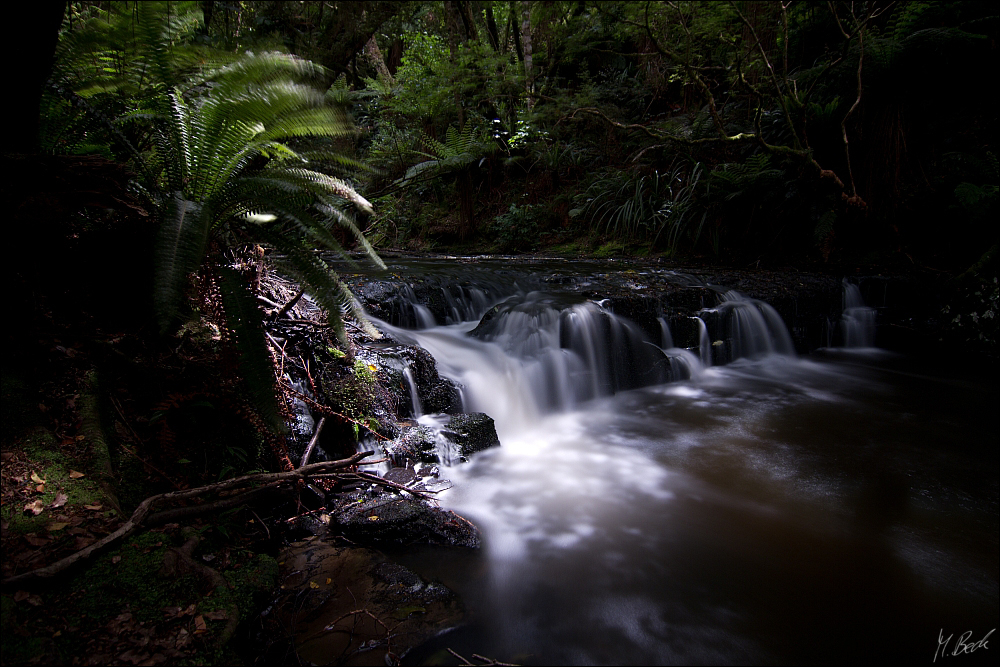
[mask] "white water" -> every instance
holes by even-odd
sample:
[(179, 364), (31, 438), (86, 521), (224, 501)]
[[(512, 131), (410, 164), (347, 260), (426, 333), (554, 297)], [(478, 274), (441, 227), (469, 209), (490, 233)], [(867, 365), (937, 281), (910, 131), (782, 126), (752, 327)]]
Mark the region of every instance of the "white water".
[[(892, 359), (876, 352), (842, 358), (798, 359), (780, 318), (770, 306), (730, 293), (716, 309), (727, 323), (733, 364), (711, 367), (704, 320), (698, 352), (653, 346), (635, 327), (590, 301), (567, 306), (538, 293), (511, 301), (483, 340), (468, 336), (476, 321), (412, 331), (383, 328), (432, 352), (441, 373), (460, 384), (466, 411), (484, 411), (495, 419), (502, 445), (446, 472), (456, 485), (442, 497), (443, 504), (473, 520), (484, 532), (482, 554), (408, 556), (461, 593), (472, 611), (472, 625), (439, 644), (524, 664), (631, 664), (861, 661), (933, 653), (938, 625), (984, 633), (996, 615), (996, 482), (983, 474), (980, 458), (940, 449), (985, 436), (954, 412), (987, 403), (990, 391), (885, 367)], [(852, 638), (865, 647), (862, 656), (852, 652)], [(661, 322), (661, 345), (673, 341)], [(986, 537), (985, 547), (967, 536)]]
[(845, 279), (843, 283), (844, 287), (844, 309), (840, 325), (842, 343), (844, 347), (873, 347), (875, 342), (876, 314), (874, 309), (866, 306), (858, 286)]

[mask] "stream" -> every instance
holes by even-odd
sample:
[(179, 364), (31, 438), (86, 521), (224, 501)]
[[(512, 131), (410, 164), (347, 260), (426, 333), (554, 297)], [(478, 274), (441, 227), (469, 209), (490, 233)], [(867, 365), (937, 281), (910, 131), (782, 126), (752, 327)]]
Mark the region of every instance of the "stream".
[(659, 317), (660, 332), (644, 330), (583, 290), (571, 267), (553, 268), (463, 265), (455, 275), (438, 266), (413, 264), (398, 271), (436, 277), (451, 303), (446, 317), (435, 317), (411, 290), (393, 309), (395, 323), (375, 322), (396, 339), (422, 346), (436, 358), (439, 372), (460, 385), (464, 410), (493, 416), (501, 444), (443, 472), (455, 486), (440, 495), (441, 504), (473, 521), (483, 532), (483, 548), (478, 551), (425, 547), (390, 553), (397, 561), (457, 591), (467, 605), (469, 622), (406, 657), (418, 665), (447, 648), (523, 664), (640, 664), (894, 662), (985, 662), (997, 649), (990, 643), (962, 656), (936, 655), (941, 640), (972, 631), (966, 643), (978, 641), (998, 625), (998, 567), (997, 382), (977, 368), (956, 365), (934, 355), (908, 357), (876, 348), (876, 310), (866, 307), (856, 286), (844, 281), (843, 316), (827, 336), (845, 345), (798, 352), (779, 314), (770, 305), (718, 286), (716, 300), (695, 313), (697, 340), (686, 347), (673, 347), (679, 315)]

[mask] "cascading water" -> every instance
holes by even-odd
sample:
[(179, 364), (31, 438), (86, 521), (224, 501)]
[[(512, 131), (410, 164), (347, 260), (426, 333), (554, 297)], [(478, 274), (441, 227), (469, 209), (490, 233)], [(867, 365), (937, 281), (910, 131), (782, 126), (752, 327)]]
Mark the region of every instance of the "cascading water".
[(735, 291), (729, 290), (722, 295), (722, 302), (717, 309), (728, 321), (731, 359), (746, 357), (754, 358), (769, 354), (794, 355), (794, 346), (787, 329), (781, 317), (774, 308), (765, 302), (749, 298)]
[(702, 365), (706, 366), (711, 366), (712, 362), (712, 352), (711, 341), (705, 321), (699, 317), (693, 318), (697, 321), (699, 332), (699, 355)]
[[(966, 535), (997, 535), (996, 436), (983, 420), (955, 418), (956, 410), (973, 416), (997, 399), (996, 384), (948, 383), (908, 370), (794, 356), (790, 335), (773, 307), (731, 292), (699, 315), (697, 331), (682, 310), (673, 316), (691, 331), (671, 331), (666, 317), (651, 320), (652, 337), (604, 305), (573, 294), (529, 292), (509, 298), (463, 322), (411, 330), (383, 325), (393, 337), (421, 345), (435, 357), (439, 372), (460, 384), (464, 408), (493, 416), (502, 445), (447, 471), (456, 486), (439, 497), (443, 504), (475, 522), (484, 532), (484, 549), (475, 554), (410, 549), (398, 558), (460, 592), (474, 620), (427, 649), (483, 654), (504, 661), (549, 664), (778, 663), (855, 660), (848, 636), (880, 660), (914, 660), (932, 652), (938, 631), (987, 633), (997, 613), (996, 539), (983, 546)], [(423, 414), (420, 424), (440, 430), (444, 418)], [(969, 441), (990, 443), (967, 456)]]
[(402, 375), (407, 386), (411, 401), (411, 405), (412, 417), (417, 418), (423, 414), (422, 406), (413, 374), (410, 366), (407, 364), (402, 367)]
[(861, 294), (859, 286), (850, 282), (845, 278), (843, 282), (844, 290), (844, 308), (839, 327), (843, 346), (850, 348), (864, 347), (874, 347), (876, 323), (876, 310), (866, 306)]

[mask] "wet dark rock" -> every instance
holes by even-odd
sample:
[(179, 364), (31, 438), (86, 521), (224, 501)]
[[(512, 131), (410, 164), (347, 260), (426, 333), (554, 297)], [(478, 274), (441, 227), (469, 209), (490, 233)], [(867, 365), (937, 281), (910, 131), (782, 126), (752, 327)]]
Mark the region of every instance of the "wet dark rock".
[(494, 420), (484, 413), (464, 413), (453, 415), (443, 429), (442, 434), (453, 444), (453, 455), (464, 461), (471, 455), (477, 452), (494, 447), (499, 447), (501, 443), (496, 432)]
[(305, 664), (373, 665), (394, 664), (411, 650), (437, 635), (461, 624), (464, 616), (462, 604), (455, 594), (443, 585), (425, 580), (415, 573), (371, 549), (334, 546), (321, 540), (295, 542), (281, 553), (281, 595), (274, 606), (278, 626), (292, 629), (294, 646), (299, 660)]
[(393, 544), (400, 545), (427, 544), (479, 548), (480, 538), (478, 531), (472, 524), (450, 511), (434, 507), (419, 499), (393, 493), (380, 493), (374, 497), (348, 495), (342, 498), (339, 504), (331, 509), (330, 529), (338, 531), (352, 541), (370, 544)]
[(383, 475), (383, 479), (401, 485), (406, 485), (414, 480), (417, 475), (412, 467), (395, 467), (397, 468), (392, 468)]
[(435, 432), (428, 427), (421, 425), (404, 426), (400, 435), (394, 441), (382, 445), (386, 454), (396, 465), (405, 466), (407, 461), (432, 463), (440, 462), (437, 453), (437, 444)]
[(422, 348), (414, 346), (408, 346), (400, 355), (409, 362), (424, 413), (453, 413), (461, 410), (461, 399), (458, 389), (454, 383), (438, 374), (436, 363), (432, 355)]
[[(459, 413), (451, 416), (438, 432), (433, 428), (423, 425), (410, 425), (403, 428), (400, 436), (389, 443), (383, 445), (385, 453), (397, 466), (405, 466), (407, 462), (420, 463), (443, 463), (450, 464), (466, 462), (473, 453), (500, 446), (493, 419), (484, 413)], [(442, 461), (442, 448), (448, 449), (444, 454), (446, 460)], [(443, 441), (439, 442), (439, 433)]]

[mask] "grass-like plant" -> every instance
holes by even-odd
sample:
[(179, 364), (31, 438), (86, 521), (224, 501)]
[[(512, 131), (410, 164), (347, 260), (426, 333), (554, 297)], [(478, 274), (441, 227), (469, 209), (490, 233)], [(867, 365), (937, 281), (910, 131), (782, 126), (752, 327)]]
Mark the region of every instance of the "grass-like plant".
[(624, 240), (637, 240), (651, 237), (654, 248), (662, 237), (670, 249), (675, 250), (682, 235), (689, 231), (696, 241), (701, 229), (702, 217), (696, 228), (692, 228), (697, 189), (702, 172), (701, 164), (695, 164), (688, 173), (683, 167), (678, 167), (667, 173), (656, 172), (645, 175), (635, 175), (615, 170), (595, 180), (576, 200), (583, 205), (569, 212), (572, 217), (583, 216), (606, 235)]

